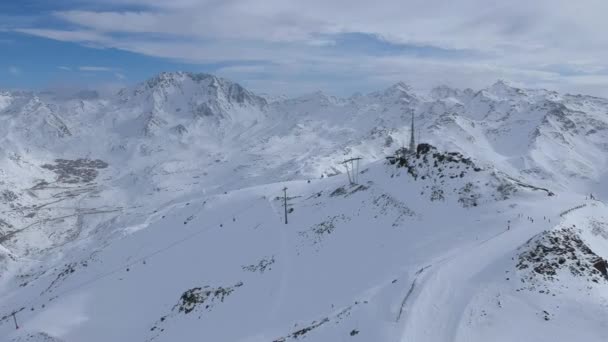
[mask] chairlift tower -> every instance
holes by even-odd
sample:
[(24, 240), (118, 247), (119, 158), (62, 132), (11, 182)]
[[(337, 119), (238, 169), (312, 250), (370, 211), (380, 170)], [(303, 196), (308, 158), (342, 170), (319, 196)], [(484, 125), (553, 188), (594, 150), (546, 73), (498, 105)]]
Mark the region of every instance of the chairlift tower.
[(285, 224), (288, 224), (288, 206), (287, 199), (288, 201), (287, 192), (288, 187), (284, 187), (283, 189), (284, 195), (283, 200), (284, 198), (284, 220)]
[(358, 184), (359, 166), (359, 162), (362, 158), (358, 157), (356, 158), (351, 158), (344, 161), (341, 163), (345, 166), (347, 173), (350, 185), (357, 184)]
[(409, 149), (409, 153), (411, 154), (416, 153), (415, 133), (414, 118), (414, 114), (412, 111), (411, 129), (410, 140)]

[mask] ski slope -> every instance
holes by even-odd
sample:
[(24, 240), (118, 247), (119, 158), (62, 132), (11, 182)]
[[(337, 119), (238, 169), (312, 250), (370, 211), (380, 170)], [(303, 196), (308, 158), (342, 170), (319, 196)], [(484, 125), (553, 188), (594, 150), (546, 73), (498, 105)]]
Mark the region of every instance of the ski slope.
[[(559, 223), (560, 212), (585, 199), (560, 197), (522, 188), (512, 198), (495, 200), (496, 187), (480, 188), (479, 205), (465, 208), (449, 190), (461, 187), (470, 180), (490, 181), (495, 176), (488, 170), (468, 172), (443, 184), (445, 200), (430, 201), (419, 195), (433, 180), (414, 179), (404, 168), (381, 162), (369, 166), (361, 176), (361, 185), (347, 185), (346, 177), (333, 177), (320, 180), (269, 184), (221, 194), (180, 201), (153, 211), (142, 225), (121, 227), (122, 233), (102, 247), (93, 240), (76, 241), (55, 264), (39, 261), (14, 271), (21, 274), (5, 285), (1, 303), (3, 315), (24, 307), (18, 313), (21, 329), (15, 330), (10, 319), (2, 321), (1, 334), (15, 341), (26, 340), (27, 336), (53, 336), (56, 341), (183, 341), (198, 338), (227, 341), (287, 341), (302, 338), (312, 341), (348, 340), (437, 341), (483, 341), (465, 323), (466, 312), (479, 294), (504, 274), (503, 259), (508, 258), (531, 237)], [(287, 226), (283, 221), (280, 195), (284, 186), (288, 187), (291, 212)], [(517, 216), (534, 214), (535, 222)], [(491, 333), (506, 336), (507, 331), (498, 330)]]

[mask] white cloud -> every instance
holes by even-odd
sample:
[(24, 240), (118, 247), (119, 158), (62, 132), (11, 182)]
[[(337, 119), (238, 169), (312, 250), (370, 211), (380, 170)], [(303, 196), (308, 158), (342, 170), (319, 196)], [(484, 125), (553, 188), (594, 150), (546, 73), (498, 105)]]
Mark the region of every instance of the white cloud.
[(21, 74), (21, 69), (15, 66), (9, 66), (8, 71), (11, 75), (17, 76)]
[(85, 42), (92, 42), (101, 44), (111, 42), (110, 38), (96, 32), (85, 30), (67, 30), (47, 29), (25, 28), (18, 28), (13, 31), (47, 38), (62, 41)]
[(70, 67), (66, 66), (58, 66), (57, 68), (61, 70), (67, 71), (71, 71), (72, 69)]
[[(220, 70), (220, 73), (261, 85), (264, 81), (275, 84), (280, 77), (289, 82), (298, 82), (305, 88), (312, 84), (325, 84), (331, 89), (342, 89), (337, 79), (352, 79), (355, 74), (365, 87), (378, 82), (401, 79), (428, 84), (446, 83), (474, 87), (492, 82), (496, 77), (508, 79), (531, 86), (552, 85), (561, 89), (597, 90), (608, 96), (596, 79), (584, 76), (608, 71), (608, 24), (604, 14), (608, 12), (608, 2), (601, 0), (513, 0), (501, 2), (488, 2), (484, 0), (379, 0), (373, 3), (362, 0), (232, 0), (228, 1), (208, 0), (108, 0), (114, 5), (142, 5), (139, 11), (104, 11), (74, 10), (54, 12), (54, 16), (74, 28), (68, 30), (37, 28), (21, 28), (16, 31), (58, 40), (78, 42), (192, 63), (241, 62), (259, 61), (269, 63), (268, 67), (239, 66)], [(457, 59), (430, 53), (416, 57), (402, 53), (394, 53), (387, 57), (375, 57), (376, 51), (341, 51), (335, 35), (349, 32), (369, 34), (390, 43), (464, 51), (464, 56)], [(558, 72), (561, 67), (580, 74), (578, 78)], [(310, 74), (319, 75), (312, 81)]]
[(325, 39), (312, 39), (306, 42), (306, 43), (312, 46), (331, 46), (336, 45), (336, 41), (335, 40)]
[[(431, 45), (449, 48), (501, 51), (512, 48), (527, 50), (581, 46), (604, 48), (608, 42), (608, 37), (602, 34), (608, 26), (602, 14), (608, 12), (608, 3), (601, 0), (583, 0), (575, 2), (563, 0), (513, 0), (501, 3), (488, 3), (483, 0), (381, 0), (372, 4), (368, 1), (358, 0), (294, 0), (290, 1), (276, 0), (235, 0), (231, 1), (182, 1), (176, 6), (167, 5), (163, 10), (120, 12), (104, 11), (100, 12), (75, 10), (55, 13), (60, 19), (99, 32), (150, 33), (174, 34), (192, 38), (233, 39), (252, 39), (264, 41), (291, 41), (314, 40), (314, 35), (319, 33), (360, 32), (380, 35), (394, 42)], [(159, 6), (164, 2), (152, 1), (152, 6)]]

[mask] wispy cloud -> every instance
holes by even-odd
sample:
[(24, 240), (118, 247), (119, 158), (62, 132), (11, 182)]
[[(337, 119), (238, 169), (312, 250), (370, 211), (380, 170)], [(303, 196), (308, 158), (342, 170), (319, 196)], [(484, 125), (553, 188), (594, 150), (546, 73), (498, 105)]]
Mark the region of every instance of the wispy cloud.
[[(599, 31), (608, 27), (601, 13), (608, 11), (608, 3), (600, 0), (583, 0), (575, 3), (564, 0), (538, 0), (534, 2), (518, 0), (488, 5), (484, 0), (461, 0), (457, 2), (442, 0), (381, 0), (372, 5), (366, 0), (295, 0), (287, 2), (280, 0), (267, 0), (262, 3), (252, 0), (235, 0), (231, 1), (182, 1), (177, 5), (161, 6), (162, 1), (148, 1), (153, 7), (163, 6), (165, 10), (133, 11), (96, 11), (76, 10), (55, 12), (56, 17), (91, 31), (109, 33), (146, 33), (169, 34), (193, 38), (216, 39), (245, 39), (276, 42), (314, 41), (317, 34), (333, 34), (343, 32), (359, 32), (379, 35), (390, 41), (401, 43), (431, 45), (447, 48), (505, 51), (510, 48), (533, 50), (554, 46), (560, 48), (584, 44), (588, 47), (605, 45), (608, 41)], [(576, 17), (568, 15), (574, 11), (578, 12)], [(129, 4), (135, 1), (122, 1)]]
[(73, 71), (75, 70), (84, 72), (115, 72), (115, 76), (116, 75), (120, 73), (114, 71), (118, 70), (117, 69), (112, 67), (102, 66), (92, 66), (88, 65), (90, 66), (80, 66), (76, 67), (64, 66), (57, 66), (57, 70), (58, 69), (65, 71)]
[[(189, 0), (110, 0), (104, 4), (96, 3), (96, 10), (75, 5), (72, 9), (52, 12), (52, 20), (64, 24), (51, 27), (30, 26), (12, 27), (14, 31), (61, 41), (69, 41), (97, 47), (118, 49), (180, 62), (218, 64), (229, 62), (235, 66), (219, 69), (220, 73), (260, 86), (265, 82), (270, 86), (287, 80), (295, 89), (322, 85), (333, 90), (353, 87), (354, 79), (363, 88), (398, 78), (424, 84), (448, 83), (474, 87), (495, 77), (505, 78), (531, 86), (550, 86), (571, 91), (597, 89), (603, 94), (604, 88), (597, 85), (604, 77), (582, 77), (589, 73), (601, 73), (608, 69), (608, 22), (604, 19), (608, 10), (608, 2), (601, 0), (516, 0), (489, 3), (484, 0), (379, 0), (372, 4), (365, 0), (267, 0), (262, 2), (254, 0), (207, 1)], [(340, 38), (352, 32), (354, 38), (345, 41)], [(251, 67), (252, 60), (264, 65)], [(112, 70), (84, 70), (80, 71), (116, 71)]]
[(21, 74), (21, 69), (15, 66), (9, 66), (8, 68), (8, 72), (12, 75), (15, 76), (17, 76)]
[(102, 44), (106, 43), (110, 43), (112, 39), (96, 32), (92, 31), (79, 29), (77, 30), (42, 29), (34, 28), (17, 28), (13, 31), (17, 32), (61, 41), (76, 42), (90, 42)]
[(104, 66), (79, 66), (77, 69), (82, 72), (97, 73), (97, 72), (106, 73), (112, 73), (113, 76), (118, 80), (122, 81), (127, 79), (127, 77), (121, 72), (119, 68), (110, 67)]
[(93, 72), (107, 72), (114, 71), (114, 68), (102, 66), (80, 66), (79, 65), (78, 70), (82, 71)]

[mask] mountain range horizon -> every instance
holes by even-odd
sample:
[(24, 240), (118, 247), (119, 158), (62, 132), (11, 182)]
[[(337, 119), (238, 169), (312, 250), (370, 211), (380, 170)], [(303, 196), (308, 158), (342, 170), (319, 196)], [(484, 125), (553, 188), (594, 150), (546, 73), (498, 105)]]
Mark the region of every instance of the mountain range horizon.
[[(26, 88), (0, 88), (0, 91), (11, 92), (27, 92), (50, 96), (59, 95), (66, 99), (75, 98), (80, 98), (103, 97), (114, 96), (122, 90), (143, 84), (153, 79), (163, 76), (188, 75), (202, 77), (213, 77), (224, 80), (228, 82), (238, 84), (242, 86), (240, 82), (232, 80), (228, 77), (219, 76), (215, 74), (206, 72), (195, 72), (183, 70), (177, 70), (173, 71), (164, 71), (150, 75), (147, 79), (127, 85), (116, 85), (102, 90), (93, 84), (88, 86), (75, 84), (63, 86), (46, 87), (39, 90), (35, 90)], [(398, 87), (402, 87), (418, 94), (427, 94), (445, 88), (461, 90), (467, 90), (475, 92), (490, 88), (494, 86), (504, 86), (517, 89), (533, 89), (544, 90), (550, 92), (601, 98), (605, 97), (580, 93), (559, 92), (559, 91), (542, 88), (526, 87), (506, 79), (497, 78), (495, 81), (482, 88), (476, 89), (468, 87), (451, 86), (446, 84), (438, 83), (436, 85), (426, 88), (416, 88), (414, 83), (408, 83), (401, 81), (389, 83), (384, 87), (379, 89), (388, 89)], [(379, 91), (355, 91), (349, 95), (336, 95), (329, 91), (319, 89), (294, 95), (287, 95), (279, 93), (275, 94), (269, 94), (263, 90), (254, 91), (264, 97), (268, 97), (273, 100), (291, 98), (296, 98), (317, 93), (339, 98), (350, 98)]]

